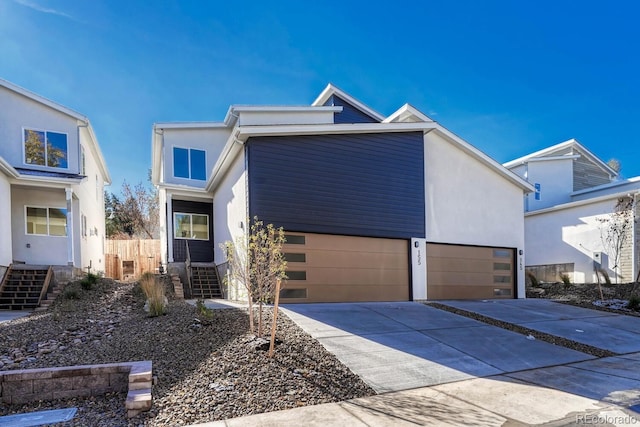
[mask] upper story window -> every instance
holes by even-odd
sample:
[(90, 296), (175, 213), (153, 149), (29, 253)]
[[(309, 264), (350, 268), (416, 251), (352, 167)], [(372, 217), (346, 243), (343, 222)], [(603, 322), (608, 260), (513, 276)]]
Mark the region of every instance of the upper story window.
[(24, 160), (26, 164), (44, 166), (58, 168), (68, 168), (68, 153), (67, 134), (55, 132), (29, 129), (24, 129)]
[(203, 150), (174, 147), (173, 150), (173, 165), (174, 177), (198, 180), (206, 180), (206, 154)]
[(58, 236), (67, 236), (67, 210), (62, 208), (30, 207), (26, 207), (26, 234), (33, 235)]

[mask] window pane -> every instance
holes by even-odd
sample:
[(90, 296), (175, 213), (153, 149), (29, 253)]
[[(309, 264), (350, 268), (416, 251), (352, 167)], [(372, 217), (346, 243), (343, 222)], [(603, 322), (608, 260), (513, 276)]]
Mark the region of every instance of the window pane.
[(53, 132), (47, 132), (47, 165), (51, 167), (67, 168), (67, 135)]
[(503, 276), (495, 275), (494, 278), (494, 283), (511, 283), (511, 276)]
[(286, 273), (288, 280), (306, 280), (306, 271), (286, 271)]
[(295, 235), (291, 235), (285, 234), (285, 243), (290, 244), (305, 244), (305, 236)]
[(285, 288), (287, 289), (282, 289), (280, 292), (280, 297), (283, 298), (307, 298), (307, 290), (306, 288), (296, 289), (291, 289)]
[(189, 238), (191, 234), (191, 220), (190, 215), (177, 213), (175, 215), (175, 220), (174, 224), (175, 230), (175, 237), (180, 238)]
[(497, 258), (511, 258), (512, 254), (512, 250), (494, 249), (493, 252), (493, 256)]
[(205, 240), (209, 240), (208, 216), (204, 215), (197, 215), (193, 214), (192, 217), (192, 234), (191, 238)]
[(189, 169), (188, 150), (186, 149), (173, 147), (173, 151), (174, 163), (173, 165), (174, 169), (174, 177), (189, 178)]
[(44, 140), (45, 142), (44, 132), (25, 129), (24, 133), (25, 153), (25, 163), (37, 165), (45, 165), (45, 149)]
[(66, 227), (66, 216), (67, 212), (66, 209), (49, 208), (49, 235), (56, 236), (66, 236), (67, 232)]
[(505, 270), (507, 271), (511, 270), (511, 264), (509, 263), (494, 263), (494, 270)]
[(304, 253), (283, 253), (283, 255), (284, 259), (288, 262), (306, 262), (306, 254)]
[(35, 208), (27, 207), (27, 217), (26, 221), (27, 229), (27, 234), (36, 234), (47, 235), (47, 208)]
[(205, 151), (192, 149), (190, 150), (191, 156), (191, 179), (202, 180), (206, 180), (206, 168)]

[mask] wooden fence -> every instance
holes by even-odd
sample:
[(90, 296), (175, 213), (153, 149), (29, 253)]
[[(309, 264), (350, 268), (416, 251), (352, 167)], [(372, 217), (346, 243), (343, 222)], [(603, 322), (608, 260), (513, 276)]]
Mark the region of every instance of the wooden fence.
[(132, 280), (137, 278), (143, 273), (148, 271), (157, 273), (161, 259), (160, 240), (106, 240), (105, 256), (106, 260), (105, 276), (111, 278), (119, 280)]

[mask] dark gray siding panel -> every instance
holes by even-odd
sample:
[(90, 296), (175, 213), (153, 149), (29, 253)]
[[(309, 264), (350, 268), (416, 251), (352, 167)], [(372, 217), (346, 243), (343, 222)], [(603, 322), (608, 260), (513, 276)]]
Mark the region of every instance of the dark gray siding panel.
[(247, 144), (249, 168), (249, 208), (251, 217), (256, 215), (266, 223), (272, 223), (291, 231), (397, 238), (425, 237), (425, 198), (423, 160), (424, 152), (422, 132), (377, 134), (296, 136), (292, 137), (267, 137), (251, 138)]
[[(212, 203), (207, 203), (179, 200), (173, 200), (172, 224), (168, 232), (173, 233), (173, 213), (177, 212), (182, 213), (188, 213), (205, 214), (209, 216), (209, 241), (197, 240), (188, 240), (191, 259), (194, 262), (211, 262), (214, 260), (213, 243), (213, 219), (212, 217), (213, 207)], [(178, 262), (182, 262), (186, 260), (186, 240), (182, 239), (174, 239), (173, 243), (174, 261)]]
[(334, 123), (377, 123), (379, 121), (365, 113), (346, 101), (339, 97), (334, 95), (332, 95), (324, 105), (327, 106), (343, 106), (343, 111), (334, 115)]

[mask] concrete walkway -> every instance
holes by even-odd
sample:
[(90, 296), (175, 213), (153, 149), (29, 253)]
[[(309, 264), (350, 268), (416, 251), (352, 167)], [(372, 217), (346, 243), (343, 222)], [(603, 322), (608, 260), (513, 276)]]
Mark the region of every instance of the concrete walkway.
[[(640, 352), (599, 359), (541, 342), (429, 307), (413, 303), (382, 303), (378, 304), (321, 304), (286, 306), (287, 314), (367, 381), (382, 390), (403, 386), (408, 388), (416, 382), (409, 375), (417, 375), (420, 381), (436, 385), (381, 394), (366, 398), (268, 413), (202, 424), (197, 427), (248, 426), (316, 426), (475, 425), (480, 426), (523, 425), (578, 426), (591, 424), (620, 426), (640, 424)], [(596, 319), (603, 316), (564, 305), (547, 305), (521, 300), (506, 308), (484, 304), (497, 316), (505, 310), (526, 323), (537, 323), (516, 312), (527, 310), (539, 313), (532, 316), (540, 322)], [(493, 370), (502, 371), (497, 375), (484, 375)]]
[(640, 317), (627, 316), (603, 311), (588, 309), (559, 303), (544, 299), (528, 299), (522, 300), (451, 301), (438, 301), (444, 304), (461, 309), (478, 313), (485, 316), (515, 324), (542, 332), (547, 333), (621, 354), (640, 352)]
[(1, 323), (13, 320), (17, 318), (23, 317), (28, 315), (32, 312), (30, 311), (12, 310), (0, 310), (0, 323)]
[(528, 340), (525, 336), (415, 302), (400, 302), (396, 303), (357, 303), (284, 305), (283, 310), (289, 317), (317, 340), (378, 393), (411, 389), (479, 377), (484, 377), (523, 370), (563, 364), (591, 359), (589, 355), (536, 340)]

